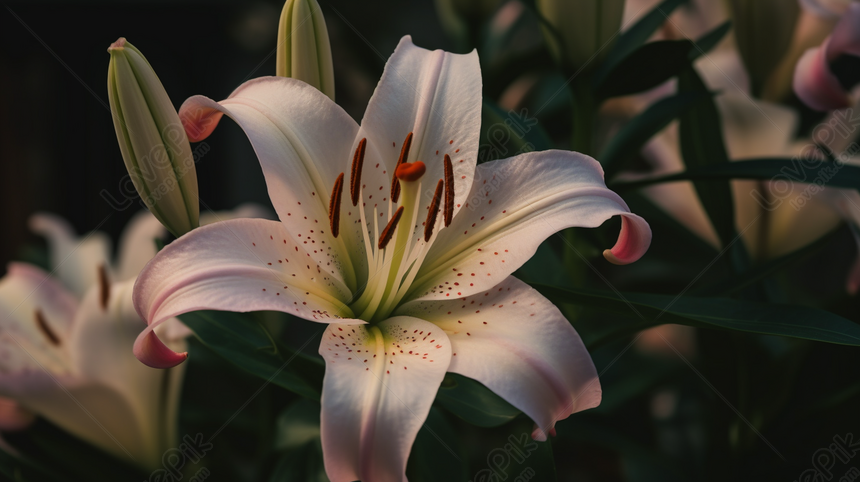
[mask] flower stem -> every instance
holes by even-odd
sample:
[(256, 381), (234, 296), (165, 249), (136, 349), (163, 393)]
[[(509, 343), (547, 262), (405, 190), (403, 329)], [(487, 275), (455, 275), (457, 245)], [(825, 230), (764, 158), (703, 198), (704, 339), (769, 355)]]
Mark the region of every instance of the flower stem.
[[(573, 126), (571, 136), (571, 150), (592, 156), (594, 148), (594, 128), (597, 106), (591, 87), (591, 77), (580, 72), (570, 84), (573, 103)], [(566, 230), (564, 234), (566, 245), (563, 255), (564, 264), (572, 281), (577, 284), (583, 281), (585, 273), (582, 259), (574, 249), (579, 244), (575, 232), (572, 228)]]

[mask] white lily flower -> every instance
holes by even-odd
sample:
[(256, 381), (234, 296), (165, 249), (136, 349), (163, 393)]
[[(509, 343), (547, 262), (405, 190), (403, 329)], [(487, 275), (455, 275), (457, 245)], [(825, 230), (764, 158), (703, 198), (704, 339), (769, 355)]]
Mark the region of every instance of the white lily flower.
[[(135, 338), (146, 325), (136, 313), (132, 301), (133, 286), (138, 273), (156, 253), (155, 239), (166, 235), (164, 227), (149, 212), (141, 212), (132, 219), (120, 237), (116, 263), (111, 263), (111, 240), (102, 232), (93, 232), (79, 239), (69, 224), (57, 216), (40, 213), (30, 219), (31, 229), (47, 238), (53, 276), (34, 266), (23, 263), (12, 263), (0, 283), (0, 430), (21, 430), (38, 414), (74, 435), (120, 458), (150, 469), (159, 466), (166, 450), (176, 447), (178, 407), (184, 367), (163, 371), (144, 366), (133, 355), (132, 348)], [(172, 349), (184, 351), (189, 330), (179, 322), (166, 325), (158, 331)], [(255, 205), (246, 205), (229, 212), (201, 214), (203, 224), (236, 217), (262, 217), (266, 214)]]
[[(141, 365), (130, 352), (133, 342), (144, 323), (134, 310), (131, 296), (136, 274), (155, 253), (154, 238), (164, 235), (164, 229), (152, 214), (144, 212), (132, 220), (122, 237), (117, 265), (110, 264), (110, 242), (102, 233), (93, 233), (80, 240), (65, 220), (49, 215), (36, 215), (31, 218), (31, 228), (48, 239), (55, 278), (39, 268), (23, 263), (11, 263), (0, 284), (0, 395), (14, 401), (18, 411), (6, 410), (10, 415), (30, 412), (43, 417), (76, 436), (122, 459), (146, 468), (157, 468), (165, 451), (175, 445), (178, 403), (184, 369), (157, 371)], [(161, 332), (171, 347), (184, 349), (187, 329), (177, 322), (171, 330)]]
[(553, 304), (512, 275), (550, 234), (570, 226), (596, 227), (612, 216), (622, 215), (620, 240), (604, 256), (618, 264), (636, 261), (650, 245), (651, 230), (643, 219), (631, 213), (621, 198), (605, 187), (600, 164), (585, 156), (567, 151), (529, 153), (476, 166), (480, 125), (481, 79), (477, 54), (460, 55), (417, 48), (406, 36), (392, 55), (359, 127), (346, 112), (317, 90), (291, 79), (273, 77), (248, 81), (221, 103), (199, 96), (188, 99), (179, 111), (188, 130), (206, 138), (224, 113), (243, 127), (257, 153), (280, 221), (232, 220), (197, 229), (165, 247), (142, 272), (135, 287), (135, 307), (150, 325), (136, 341), (135, 352), (144, 363), (158, 367), (175, 366), (187, 357), (164, 346), (153, 330), (177, 314), (204, 309), (237, 311), (278, 310), (327, 325), (319, 351), (327, 363), (322, 396), (322, 439), (326, 470), (331, 481), (403, 480), (410, 447), (427, 415), (446, 370), (478, 380), (537, 422), (536, 438), (544, 438), (558, 420), (600, 403), (601, 391), (595, 368), (578, 334)]

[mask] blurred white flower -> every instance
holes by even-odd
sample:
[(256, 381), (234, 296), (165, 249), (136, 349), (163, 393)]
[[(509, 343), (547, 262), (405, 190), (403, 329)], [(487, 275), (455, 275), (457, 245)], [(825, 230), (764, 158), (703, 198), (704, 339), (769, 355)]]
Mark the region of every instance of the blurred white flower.
[[(116, 261), (112, 263), (110, 239), (102, 232), (94, 232), (79, 238), (67, 222), (56, 216), (38, 213), (30, 219), (31, 230), (46, 237), (49, 245), (51, 274), (26, 263), (11, 263), (0, 283), (0, 432), (24, 429), (38, 414), (72, 434), (118, 457), (147, 468), (158, 467), (165, 451), (176, 446), (178, 406), (184, 366), (164, 370), (152, 369), (139, 362), (132, 352), (134, 340), (146, 324), (135, 312), (131, 296), (138, 273), (156, 253), (155, 239), (165, 236), (165, 230), (155, 217), (145, 211), (134, 217), (121, 235)], [(184, 351), (189, 330), (178, 321), (159, 328), (159, 336), (174, 350)], [(266, 217), (265, 210), (253, 205), (244, 205), (231, 212), (207, 213), (200, 217), (204, 223), (240, 217)]]

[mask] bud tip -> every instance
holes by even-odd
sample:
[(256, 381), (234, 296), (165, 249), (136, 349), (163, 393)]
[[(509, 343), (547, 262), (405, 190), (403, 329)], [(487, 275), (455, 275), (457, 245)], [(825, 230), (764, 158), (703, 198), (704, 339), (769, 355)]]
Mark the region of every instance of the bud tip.
[(108, 49), (108, 52), (111, 52), (113, 50), (120, 50), (124, 49), (126, 43), (126, 39), (124, 37), (120, 37), (117, 41), (113, 42)]

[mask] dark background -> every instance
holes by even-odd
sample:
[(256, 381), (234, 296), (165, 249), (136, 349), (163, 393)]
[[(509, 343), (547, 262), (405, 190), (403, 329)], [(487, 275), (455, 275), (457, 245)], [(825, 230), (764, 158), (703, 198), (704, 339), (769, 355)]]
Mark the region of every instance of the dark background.
[[(112, 198), (121, 199), (120, 182), (126, 173), (115, 136), (107, 98), (108, 45), (122, 35), (143, 52), (156, 71), (177, 109), (188, 96), (201, 94), (220, 100), (249, 78), (274, 74), (277, 30), (282, 1), (231, 2), (159, 1), (113, 2), (11, 2), (0, 8), (0, 261), (0, 267), (22, 255), (23, 245), (39, 241), (27, 228), (27, 217), (38, 211), (50, 211), (67, 218), (81, 234), (97, 228), (116, 237), (132, 214), (142, 208), (138, 202), (125, 209), (114, 209), (101, 194), (104, 189)], [(330, 34), (336, 75), (336, 101), (359, 122), (387, 59), (402, 36), (410, 33), (418, 46), (453, 50), (442, 30), (432, 0), (360, 2), (352, 0), (320, 1)], [(222, 122), (217, 135), (205, 140), (210, 148), (197, 165), (201, 211), (227, 209), (248, 201), (269, 205), (261, 171), (247, 139), (233, 122)]]

